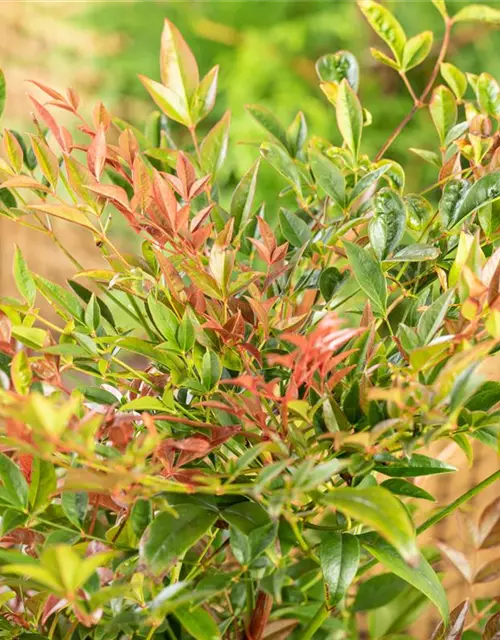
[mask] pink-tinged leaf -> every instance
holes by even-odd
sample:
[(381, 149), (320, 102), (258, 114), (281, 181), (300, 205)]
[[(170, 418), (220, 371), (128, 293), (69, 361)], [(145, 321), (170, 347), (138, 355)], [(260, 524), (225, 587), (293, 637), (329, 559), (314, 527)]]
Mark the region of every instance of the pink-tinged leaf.
[(481, 640), (500, 640), (500, 612), (496, 612), (488, 621), (485, 627), (482, 635)]
[(482, 549), (489, 549), (500, 546), (500, 521), (498, 521), (489, 532), (487, 536), (481, 541), (479, 548)]
[(50, 616), (58, 611), (66, 607), (68, 603), (66, 599), (61, 599), (53, 595), (49, 595), (47, 599), (43, 608), (42, 616), (41, 621), (44, 626)]
[(80, 103), (80, 99), (79, 95), (74, 89), (70, 87), (66, 91), (69, 104), (70, 104), (76, 114), (76, 112)]
[(29, 97), (34, 106), (38, 114), (46, 124), (63, 151), (68, 152), (69, 150), (68, 137), (57, 123), (47, 109), (31, 96)]
[(98, 102), (94, 108), (93, 113), (93, 121), (96, 128), (103, 124), (105, 130), (107, 130), (111, 123), (111, 118), (105, 106), (102, 102)]
[(182, 98), (187, 105), (189, 100), (198, 87), (199, 81), (199, 73), (196, 60), (192, 52), (179, 31), (169, 20), (165, 20), (164, 26), (161, 39), (160, 70), (163, 85)]
[(479, 547), (482, 547), (483, 544), (495, 527), (500, 521), (500, 498), (496, 498), (484, 508), (480, 516), (478, 526)]
[(438, 542), (437, 545), (440, 550), (445, 556), (465, 579), (468, 583), (472, 583), (472, 569), (465, 555), (452, 547), (441, 542)]
[(123, 188), (116, 185), (112, 185), (98, 184), (99, 185), (89, 186), (88, 189), (94, 193), (112, 201), (121, 204), (124, 208), (130, 209), (130, 207), (126, 191)]
[(36, 86), (40, 89), (50, 97), (56, 100), (65, 101), (64, 96), (60, 93), (44, 84), (34, 80), (26, 81)]
[(61, 219), (73, 223), (91, 230), (96, 231), (93, 225), (89, 221), (83, 212), (75, 207), (64, 205), (54, 205), (44, 204), (42, 205), (29, 205), (29, 208)]
[(500, 558), (496, 558), (487, 562), (478, 569), (474, 577), (474, 584), (485, 583), (497, 580), (500, 576)]
[(449, 624), (446, 626), (443, 621), (440, 622), (433, 634), (431, 640), (459, 640), (461, 639), (469, 609), (469, 601), (465, 600), (451, 611)]
[(103, 125), (99, 125), (99, 126), (92, 142), (88, 147), (87, 158), (87, 164), (89, 169), (96, 178), (99, 179), (102, 173), (106, 160), (106, 145), (105, 130)]
[(175, 93), (167, 87), (144, 76), (139, 75), (139, 79), (159, 108), (170, 118), (186, 126), (190, 126), (192, 124), (187, 103), (184, 98)]
[(151, 179), (147, 168), (141, 156), (137, 155), (134, 160), (132, 170), (134, 192), (134, 196), (132, 200), (132, 208), (134, 208), (138, 205), (142, 211), (146, 208), (149, 198), (149, 194), (151, 190)]
[(10, 178), (0, 184), (1, 188), (11, 188), (15, 189), (24, 188), (46, 192), (51, 192), (50, 188), (40, 183), (36, 180), (28, 176), (21, 175)]

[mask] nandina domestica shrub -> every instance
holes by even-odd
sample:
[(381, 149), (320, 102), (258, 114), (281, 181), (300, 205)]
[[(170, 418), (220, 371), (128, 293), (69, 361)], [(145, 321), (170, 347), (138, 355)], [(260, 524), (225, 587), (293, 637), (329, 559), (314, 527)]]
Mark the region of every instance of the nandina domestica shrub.
[[(450, 16), (443, 0), (433, 0), (446, 28), (434, 54), (432, 31), (409, 37), (389, 10), (373, 0), (360, 0), (359, 9), (388, 48), (386, 53), (372, 48), (372, 56), (401, 75), (415, 106), (373, 160), (363, 154), (363, 130), (372, 120), (357, 95), (361, 79), (356, 58), (347, 51), (322, 56), (315, 67), (342, 139), (341, 147), (310, 136), (301, 111), (287, 129), (264, 107), (247, 107), (268, 134), (259, 156), (283, 177), (283, 191), (272, 202), (258, 203), (259, 159), (245, 173), (228, 199), (221, 197), (216, 178), (227, 152), (230, 126), (229, 112), (203, 137), (198, 126), (215, 105), (218, 68), (200, 78), (197, 61), (176, 27), (166, 20), (161, 43), (160, 80), (140, 79), (163, 114), (150, 118), (146, 132), (112, 117), (100, 102), (88, 118), (74, 89), (62, 93), (34, 81), (44, 100), (32, 97), (35, 127), (29, 137), (4, 129), (0, 195), (2, 215), (50, 236), (77, 269), (64, 288), (29, 270), (29, 257), (16, 250), (13, 271), (20, 297), (0, 299), (1, 549), (0, 631), (4, 638), (64, 638), (270, 639), (427, 638), (426, 631), (407, 631), (426, 606), (440, 619), (433, 638), (499, 638), (500, 620), (496, 598), (454, 604), (452, 612), (435, 566), (442, 556), (452, 560), (471, 584), (497, 579), (500, 560), (490, 560), (473, 573), (464, 556), (446, 546), (418, 548), (417, 537), (500, 477), (497, 471), (452, 503), (434, 509), (433, 496), (413, 481), (420, 476), (454, 472), (454, 468), (425, 449), (434, 441), (455, 442), (473, 463), (473, 440), (497, 448), (500, 423), (500, 234), (500, 89), (493, 76), (467, 74), (445, 60), (454, 25), (466, 21), (500, 24), (500, 10), (484, 5), (468, 5)], [(397, 134), (420, 111), (428, 111), (437, 131), (435, 150), (412, 149), (406, 165), (425, 160), (436, 166), (436, 181), (421, 194), (405, 193), (405, 168), (386, 157)], [(63, 219), (92, 235), (108, 267), (86, 270), (67, 249), (54, 219)], [(500, 507), (496, 500), (477, 519), (475, 542), (478, 550), (499, 545)], [(138, 238), (136, 255), (123, 252), (112, 227), (120, 216)], [(407, 73), (435, 54), (436, 59), (426, 86), (417, 92)], [(56, 119), (61, 108), (75, 117), (79, 132), (72, 133)], [(56, 312), (46, 318), (37, 306), (43, 297)], [(5, 99), (5, 82), (0, 75), (0, 107)]]

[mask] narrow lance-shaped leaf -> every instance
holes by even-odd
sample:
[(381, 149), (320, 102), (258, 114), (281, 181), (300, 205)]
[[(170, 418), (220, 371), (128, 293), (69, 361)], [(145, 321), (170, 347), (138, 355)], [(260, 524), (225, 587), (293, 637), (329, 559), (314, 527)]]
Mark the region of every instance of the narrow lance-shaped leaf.
[(6, 85), (5, 76), (3, 71), (0, 67), (0, 118), (2, 115), (5, 107), (6, 97)]
[(261, 154), (287, 181), (294, 189), (300, 197), (302, 195), (302, 182), (300, 173), (297, 165), (287, 151), (279, 145), (272, 143), (263, 143), (260, 148)]
[(328, 601), (331, 606), (336, 605), (345, 595), (356, 574), (359, 562), (360, 552), (359, 543), (356, 537), (348, 534), (332, 533), (328, 533), (323, 539), (320, 545), (319, 552), (320, 563), (324, 579), (328, 589)]
[(288, 148), (288, 143), (285, 129), (284, 128), (274, 114), (268, 108), (258, 105), (247, 105), (246, 109), (259, 124), (279, 142), (286, 148)]
[(281, 209), (279, 213), (279, 220), (281, 229), (284, 237), (293, 247), (300, 248), (302, 247), (311, 239), (312, 235), (310, 228), (297, 214)]
[(230, 112), (227, 110), (221, 119), (208, 133), (203, 140), (200, 146), (201, 162), (204, 171), (211, 174), (213, 179), (221, 167), (225, 159), (227, 153), (229, 136), (230, 116)]
[(421, 556), (415, 566), (410, 566), (401, 556), (396, 549), (376, 535), (371, 534), (364, 539), (362, 543), (365, 548), (380, 562), (390, 571), (410, 584), (420, 591), (432, 601), (438, 609), (445, 624), (448, 625), (449, 614), (448, 603), (446, 594), (436, 574), (426, 559)]
[(215, 104), (217, 92), (218, 73), (219, 69), (218, 65), (217, 65), (211, 69), (202, 80), (196, 90), (192, 98), (190, 109), (194, 123), (196, 124), (206, 117), (212, 110)]
[(398, 499), (385, 489), (380, 487), (356, 488), (338, 488), (323, 496), (322, 501), (326, 504), (334, 506), (344, 513), (366, 525), (372, 527), (389, 542), (396, 547), (405, 560), (413, 564), (418, 562), (419, 554), (416, 544), (414, 527), (406, 510)]
[(309, 151), (309, 160), (311, 168), (317, 183), (339, 206), (343, 208), (345, 204), (345, 179), (342, 172), (333, 161), (316, 149), (312, 148)]
[(188, 105), (189, 100), (197, 88), (199, 83), (199, 74), (196, 60), (192, 52), (179, 31), (167, 18), (164, 23), (161, 39), (160, 68), (162, 83), (181, 98), (184, 103)]
[(476, 22), (481, 22), (494, 25), (500, 25), (500, 10), (491, 6), (484, 4), (471, 4), (464, 7), (457, 12), (453, 18), (453, 22), (465, 22), (469, 21)]
[(230, 213), (234, 220), (234, 231), (236, 233), (244, 228), (248, 222), (251, 216), (253, 204), (257, 183), (257, 179), (259, 168), (259, 161), (257, 161), (246, 172), (236, 187), (231, 200), (230, 207)]
[(336, 113), (337, 123), (341, 134), (344, 140), (356, 159), (358, 155), (361, 140), (363, 124), (363, 111), (358, 98), (354, 91), (345, 78), (340, 84), (337, 95), (336, 104)]
[(33, 306), (36, 296), (36, 285), (33, 277), (21, 252), (17, 245), (14, 254), (13, 271), (14, 279), (19, 292), (28, 303)]

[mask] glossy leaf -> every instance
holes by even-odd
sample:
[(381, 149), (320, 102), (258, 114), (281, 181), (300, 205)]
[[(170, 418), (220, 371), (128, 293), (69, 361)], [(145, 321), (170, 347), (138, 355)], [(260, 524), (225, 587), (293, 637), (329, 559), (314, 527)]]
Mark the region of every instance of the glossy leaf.
[(260, 105), (247, 105), (246, 108), (253, 118), (285, 148), (288, 148), (286, 132), (280, 122), (270, 110)]
[(156, 104), (165, 115), (175, 121), (188, 126), (192, 124), (191, 117), (189, 111), (188, 105), (184, 97), (177, 94), (170, 88), (147, 77), (139, 75), (140, 80)]
[(398, 549), (404, 558), (409, 562), (415, 563), (419, 556), (415, 541), (415, 531), (407, 512), (398, 499), (393, 496), (389, 491), (380, 487), (370, 487), (364, 489), (352, 488), (339, 488), (325, 495), (322, 500), (327, 504), (334, 506), (344, 513), (366, 525), (372, 527)]
[(173, 613), (192, 638), (199, 640), (217, 640), (221, 638), (220, 632), (214, 619), (203, 607), (190, 608), (186, 606), (175, 608)]
[(345, 597), (347, 590), (355, 577), (359, 562), (360, 554), (360, 550), (359, 543), (356, 537), (348, 534), (331, 533), (324, 536), (319, 548), (319, 558), (324, 580), (328, 588), (328, 601), (331, 607), (336, 604)]
[(363, 125), (363, 110), (356, 94), (345, 78), (340, 84), (338, 90), (336, 104), (336, 112), (337, 124), (341, 134), (346, 144), (353, 154), (357, 159), (361, 140)]
[(450, 63), (445, 62), (440, 65), (440, 71), (442, 76), (452, 90), (456, 97), (460, 100), (462, 99), (467, 89), (467, 79), (465, 74), (456, 66)]
[(393, 478), (382, 482), (380, 486), (384, 487), (393, 493), (399, 495), (419, 499), (423, 499), (435, 502), (436, 500), (431, 494), (420, 487), (407, 481), (397, 478)]
[(374, 214), (368, 229), (370, 241), (372, 247), (379, 260), (384, 260), (393, 252), (403, 237), (406, 227), (406, 219), (407, 215), (404, 203), (400, 196), (389, 188), (385, 188), (376, 194), (374, 201)]
[(376, 184), (380, 177), (386, 173), (390, 168), (390, 164), (385, 164), (372, 171), (369, 172), (362, 177), (356, 184), (352, 190), (350, 194), (350, 202), (354, 202), (357, 198), (364, 194), (369, 188)]
[(387, 291), (385, 278), (380, 266), (369, 254), (367, 250), (344, 240), (343, 242), (349, 263), (357, 282), (360, 287), (373, 303), (375, 309), (380, 315), (384, 315), (386, 310), (387, 296)]
[(0, 476), (7, 500), (17, 509), (24, 510), (28, 507), (28, 496), (29, 490), (28, 485), (22, 473), (17, 465), (8, 457), (4, 454), (0, 452)]
[(170, 91), (179, 96), (186, 105), (188, 105), (189, 100), (198, 87), (199, 81), (199, 76), (197, 62), (192, 52), (179, 31), (169, 20), (165, 20), (161, 37), (160, 70), (162, 82)]
[(442, 84), (433, 91), (431, 100), (429, 104), (429, 109), (435, 128), (437, 130), (442, 146), (448, 133), (456, 123), (457, 119), (457, 112), (456, 99), (450, 90)]
[(380, 464), (376, 465), (377, 471), (391, 477), (401, 478), (410, 477), (415, 477), (454, 472), (457, 468), (445, 462), (420, 454), (414, 454), (407, 459), (400, 460), (387, 464)]
[(230, 207), (230, 213), (234, 221), (234, 228), (236, 233), (244, 228), (250, 219), (256, 191), (259, 166), (259, 160), (247, 170), (236, 187), (231, 200)]
[(158, 574), (165, 572), (191, 547), (202, 537), (217, 519), (217, 513), (195, 504), (181, 504), (175, 508), (177, 515), (166, 512), (160, 513), (146, 530), (140, 542), (140, 555), (141, 559), (153, 573)]
[(309, 226), (296, 214), (290, 212), (282, 208), (279, 213), (279, 220), (282, 233), (285, 238), (293, 247), (300, 248), (309, 242), (312, 236)]
[(452, 228), (483, 206), (500, 198), (500, 171), (488, 174), (479, 179), (460, 199), (456, 207), (453, 217), (448, 222), (448, 228)]
[(30, 306), (33, 306), (36, 298), (36, 284), (24, 258), (19, 248), (16, 246), (14, 255), (13, 270), (14, 279), (19, 292)]
[(230, 112), (227, 110), (223, 117), (214, 126), (208, 133), (203, 140), (200, 147), (201, 158), (203, 169), (214, 177), (217, 173), (223, 164), (227, 153), (229, 137), (230, 116)]
[(420, 244), (414, 244), (402, 249), (388, 259), (388, 262), (422, 262), (435, 260), (439, 257), (440, 253), (439, 249), (430, 245)]
[(319, 58), (316, 63), (316, 71), (320, 80), (324, 82), (333, 82), (339, 84), (343, 79), (347, 80), (354, 91), (357, 91), (359, 86), (359, 65), (354, 55), (348, 51), (339, 51), (332, 54), (327, 54)]
[(446, 594), (436, 574), (426, 559), (421, 556), (415, 563), (414, 567), (405, 562), (399, 553), (389, 544), (376, 536), (372, 535), (362, 542), (363, 546), (380, 562), (390, 571), (413, 586), (433, 602), (438, 609), (443, 620), (446, 626), (448, 624), (449, 616), (448, 604)]
[(321, 293), (327, 302), (333, 297), (338, 290), (346, 281), (346, 273), (342, 274), (336, 267), (328, 267), (322, 271), (319, 280), (319, 286)]
[(441, 621), (432, 636), (431, 640), (460, 640), (462, 637), (469, 609), (469, 601), (465, 600), (453, 609), (450, 614), (449, 624), (445, 625), (443, 621)]
[(428, 309), (423, 312), (418, 321), (417, 330), (423, 344), (428, 344), (436, 334), (445, 319), (451, 304), (452, 304), (455, 294), (454, 290), (452, 289), (442, 294)]
[(379, 3), (372, 0), (360, 0), (359, 5), (364, 15), (372, 27), (383, 41), (390, 47), (394, 54), (397, 61), (401, 63), (406, 42), (406, 36), (403, 29), (400, 24), (389, 10)]
[(402, 592), (406, 585), (405, 581), (391, 573), (383, 573), (385, 574), (376, 575), (361, 583), (358, 588), (353, 606), (353, 612), (366, 611), (382, 607), (395, 598)]
[(403, 50), (402, 63), (402, 69), (407, 71), (421, 64), (427, 57), (432, 49), (433, 39), (433, 33), (430, 31), (425, 31), (411, 38), (406, 42)]
[(342, 208), (345, 203), (345, 179), (341, 171), (333, 161), (328, 158), (317, 149), (311, 148), (309, 152), (309, 162), (317, 184)]

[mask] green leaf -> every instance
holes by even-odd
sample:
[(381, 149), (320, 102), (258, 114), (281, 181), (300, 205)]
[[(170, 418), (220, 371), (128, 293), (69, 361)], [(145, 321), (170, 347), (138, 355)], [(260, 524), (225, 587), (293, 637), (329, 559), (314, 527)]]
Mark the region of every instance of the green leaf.
[(480, 73), (477, 84), (477, 91), (478, 99), (481, 110), (487, 114), (496, 118), (500, 117), (500, 86), (494, 77), (487, 73)]
[(359, 543), (357, 537), (348, 534), (334, 533), (328, 533), (323, 538), (319, 548), (319, 558), (324, 580), (328, 588), (328, 602), (330, 606), (334, 606), (343, 599), (356, 574), (359, 563), (360, 553)]
[(270, 519), (266, 510), (258, 503), (251, 501), (245, 501), (233, 505), (222, 510), (221, 515), (230, 525), (237, 528), (244, 534), (249, 535), (253, 531), (270, 523)]
[(411, 477), (415, 477), (453, 472), (457, 471), (457, 468), (445, 462), (420, 454), (414, 454), (409, 458), (404, 460), (400, 460), (386, 465), (378, 463), (375, 467), (376, 471), (388, 476), (398, 478)]
[(362, 543), (365, 548), (380, 562), (395, 575), (401, 578), (413, 586), (421, 592), (435, 604), (439, 611), (443, 620), (447, 625), (449, 615), (448, 604), (446, 594), (437, 576), (425, 558), (424, 559), (421, 555), (417, 566), (411, 566), (407, 564), (395, 548), (375, 535), (369, 535)]
[(181, 98), (186, 105), (198, 87), (199, 81), (199, 75), (198, 68), (195, 57), (179, 31), (170, 21), (165, 19), (161, 38), (160, 69), (161, 78), (163, 85)]
[(137, 537), (140, 538), (153, 519), (153, 507), (150, 500), (142, 499), (135, 500), (135, 502), (131, 510), (130, 519), (132, 530)]
[(453, 18), (453, 22), (459, 22), (470, 21), (483, 22), (489, 24), (496, 25), (500, 25), (500, 10), (487, 5), (479, 4), (471, 4), (459, 10)]
[(449, 220), (447, 225), (449, 229), (461, 222), (484, 205), (494, 201), (500, 199), (500, 171), (496, 171), (488, 174), (479, 179), (474, 185), (463, 194), (456, 206), (453, 217)]
[(195, 334), (194, 327), (189, 314), (186, 309), (179, 325), (177, 333), (177, 340), (182, 351), (185, 353), (191, 350), (194, 345), (195, 341)]
[(95, 229), (83, 211), (75, 207), (62, 204), (42, 204), (38, 205), (32, 204), (28, 204), (29, 208), (66, 221), (83, 227), (93, 232), (96, 231)]
[(407, 71), (421, 64), (427, 57), (432, 49), (433, 39), (433, 33), (430, 31), (425, 31), (409, 39), (404, 46), (402, 61), (402, 66), (403, 70)]
[(432, 3), (436, 8), (444, 19), (446, 20), (448, 17), (445, 0), (432, 0)]
[(95, 294), (92, 294), (84, 314), (85, 323), (91, 330), (95, 331), (99, 328), (101, 321), (101, 317), (100, 308)]
[(66, 289), (35, 274), (34, 279), (37, 288), (40, 292), (48, 301), (63, 317), (68, 318), (72, 317), (83, 323), (84, 317), (84, 311), (78, 299)]
[(452, 64), (444, 62), (440, 66), (441, 75), (450, 87), (457, 98), (457, 99), (461, 100), (467, 89), (467, 80), (466, 76), (459, 68)]
[(16, 353), (11, 362), (10, 371), (13, 384), (16, 392), (21, 395), (27, 395), (31, 385), (33, 377), (28, 357), (25, 350), (21, 350)]
[(151, 296), (147, 299), (147, 305), (155, 325), (163, 337), (167, 339), (170, 344), (177, 347), (177, 334), (179, 326), (179, 322), (175, 314), (167, 307)]
[(317, 184), (342, 208), (345, 206), (345, 179), (343, 174), (336, 164), (315, 148), (309, 149), (309, 162)]
[(142, 397), (136, 398), (126, 403), (120, 407), (121, 411), (165, 411), (166, 407), (163, 403), (159, 398), (146, 396)]
[(369, 225), (368, 232), (371, 245), (379, 260), (384, 260), (397, 246), (403, 237), (406, 227), (406, 208), (402, 199), (396, 192), (388, 188), (384, 188), (376, 194), (374, 201), (374, 215)]
[(327, 303), (335, 294), (338, 290), (346, 281), (346, 273), (341, 273), (336, 267), (332, 266), (327, 268), (322, 271), (319, 280), (319, 285), (320, 291)]
[(202, 381), (204, 386), (207, 390), (211, 390), (216, 386), (220, 379), (222, 372), (222, 367), (219, 358), (215, 352), (208, 350), (204, 355), (202, 361)]
[(348, 81), (353, 90), (357, 92), (359, 85), (359, 66), (356, 58), (350, 51), (338, 51), (338, 52), (324, 55), (318, 59), (315, 66), (317, 74), (320, 80), (324, 82), (333, 82), (339, 84), (344, 78)]
[(417, 244), (406, 246), (388, 259), (388, 262), (419, 262), (435, 260), (439, 257), (440, 253), (439, 249), (430, 245), (422, 244)]
[(455, 296), (455, 289), (450, 289), (433, 302), (433, 303), (420, 317), (417, 326), (418, 333), (424, 345), (429, 343), (435, 335), (446, 317), (449, 308)]
[(299, 248), (305, 245), (311, 240), (312, 234), (309, 227), (299, 216), (284, 209), (280, 209), (279, 216), (279, 224), (284, 237), (293, 247)]
[(234, 229), (236, 233), (244, 228), (250, 219), (254, 200), (257, 183), (257, 179), (259, 168), (259, 161), (257, 160), (247, 171), (240, 180), (233, 193), (230, 205), (230, 214), (234, 220)]
[(363, 110), (356, 94), (345, 78), (340, 84), (338, 90), (336, 104), (336, 117), (339, 130), (344, 140), (356, 159), (357, 159), (361, 140), (363, 125)]
[(383, 273), (380, 264), (370, 256), (367, 250), (357, 245), (344, 240), (343, 244), (345, 248), (349, 264), (360, 287), (373, 303), (375, 311), (384, 317), (386, 311), (387, 297), (387, 292), (386, 281)]
[(446, 137), (451, 128), (456, 124), (457, 118), (457, 109), (456, 100), (452, 92), (445, 85), (439, 85), (433, 92), (429, 105), (429, 110), (435, 127), (437, 131), (442, 145), (444, 144)]
[(435, 498), (430, 493), (410, 482), (397, 478), (386, 480), (379, 485), (395, 494), (413, 498), (429, 500), (435, 502)]
[(404, 589), (406, 585), (405, 581), (391, 573), (386, 573), (374, 576), (359, 585), (353, 607), (354, 612), (373, 610), (383, 606), (394, 599)]
[(140, 558), (154, 574), (159, 574), (165, 572), (190, 548), (201, 538), (214, 523), (218, 516), (217, 512), (200, 505), (192, 504), (180, 504), (175, 509), (176, 515), (166, 512), (160, 513), (146, 530), (140, 542)]
[(286, 132), (284, 128), (274, 114), (268, 109), (259, 105), (247, 105), (246, 109), (258, 123), (280, 143), (281, 143), (286, 150), (288, 148), (288, 144)]
[(395, 546), (407, 562), (414, 562), (420, 557), (416, 544), (414, 527), (405, 508), (398, 499), (393, 496), (387, 489), (376, 486), (365, 488), (338, 488), (323, 496), (322, 501), (327, 504), (335, 507), (347, 515), (374, 529)]
[(55, 469), (53, 464), (37, 457), (33, 460), (29, 490), (29, 498), (30, 512), (34, 514), (44, 511), (51, 501), (52, 494), (56, 493), (57, 485), (57, 481)]
[[(416, 231), (422, 231), (427, 221), (433, 215), (433, 206), (423, 197), (416, 194), (409, 194), (403, 198), (407, 211), (407, 219), (409, 228)], [(427, 246), (425, 245), (414, 245), (417, 246)]]
[(439, 205), (439, 209), (444, 226), (451, 228), (459, 221), (458, 216), (458, 212), (462, 203), (471, 187), (469, 180), (459, 179), (448, 181), (445, 187)]
[(201, 607), (192, 608), (186, 606), (175, 608), (173, 612), (175, 616), (190, 635), (197, 640), (217, 640), (221, 638), (219, 630), (212, 616), (206, 610)]
[(294, 161), (285, 149), (273, 143), (263, 143), (260, 148), (261, 154), (288, 182), (301, 197), (302, 193), (302, 182), (300, 173), (298, 168)]
[(375, 59), (383, 64), (392, 68), (396, 70), (400, 70), (400, 64), (379, 50), (372, 46), (370, 49), (371, 54)]
[(401, 25), (389, 10), (374, 0), (360, 0), (359, 5), (362, 12), (372, 27), (379, 36), (390, 48), (394, 54), (397, 61), (401, 64), (406, 41), (406, 35)]
[(0, 67), (0, 118), (2, 115), (5, 107), (6, 99), (6, 82), (4, 73), (2, 69)]
[(189, 113), (188, 105), (184, 98), (177, 94), (169, 88), (140, 74), (139, 79), (161, 111), (168, 117), (186, 126), (192, 126), (191, 117)]
[(45, 330), (36, 328), (20, 326), (14, 326), (12, 329), (12, 334), (14, 338), (29, 347), (36, 349), (43, 347), (47, 338), (48, 334)]
[(6, 496), (12, 505), (19, 510), (26, 510), (28, 503), (28, 485), (22, 473), (17, 465), (8, 457), (4, 454), (0, 452), (0, 476)]
[(190, 109), (192, 120), (196, 124), (205, 118), (212, 110), (215, 104), (217, 93), (217, 89), (219, 66), (215, 65), (204, 77), (199, 84), (191, 100)]
[(209, 173), (214, 177), (217, 173), (223, 164), (227, 153), (229, 136), (230, 118), (230, 111), (226, 111), (222, 118), (214, 126), (208, 133), (203, 140), (200, 146), (201, 161), (202, 167), (205, 172)]
[(351, 191), (349, 199), (351, 203), (353, 202), (370, 188), (374, 184), (378, 181), (378, 179), (390, 169), (390, 164), (385, 164), (380, 167), (368, 173), (359, 180)]
[(297, 157), (297, 155), (301, 153), (303, 146), (307, 137), (307, 125), (305, 117), (303, 113), (299, 111), (291, 124), (288, 128), (286, 133), (287, 137), (287, 145), (290, 152), (293, 157)]
[(440, 167), (441, 163), (439, 155), (435, 152), (424, 149), (414, 148), (409, 148), (409, 151), (417, 155), (425, 161), (435, 166)]
[(84, 522), (88, 506), (88, 495), (85, 491), (78, 492), (66, 491), (62, 493), (61, 504), (63, 511), (69, 521), (79, 529), (83, 530)]

